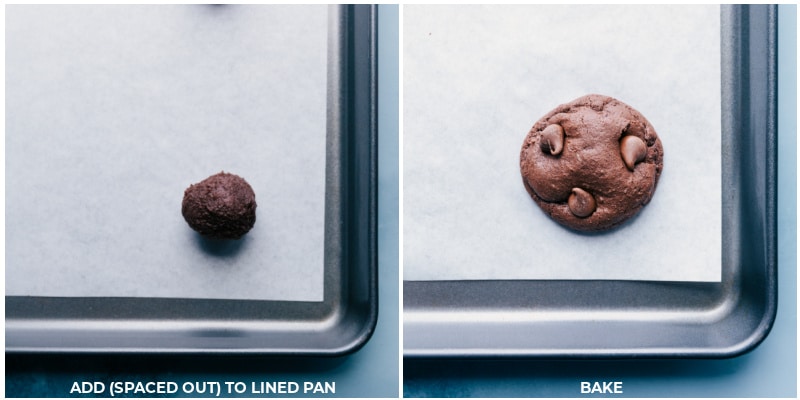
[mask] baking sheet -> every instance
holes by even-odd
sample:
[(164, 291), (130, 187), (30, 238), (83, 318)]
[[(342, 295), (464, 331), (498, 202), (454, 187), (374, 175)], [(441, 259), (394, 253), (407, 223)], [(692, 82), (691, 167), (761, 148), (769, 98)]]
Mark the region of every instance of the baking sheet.
[[(511, 279), (602, 279), (719, 282), (721, 266), (721, 187), (720, 13), (719, 6), (514, 6), (405, 6), (404, 14), (404, 280)], [(642, 112), (657, 129), (665, 150), (664, 170), (653, 200), (641, 213), (619, 229), (598, 235), (574, 234), (553, 222), (531, 201), (522, 184), (519, 169), (519, 152), (525, 135), (536, 120), (556, 106), (588, 93), (601, 93), (620, 99)]]
[(677, 282), (618, 280), (476, 280), (404, 281), (403, 325), (404, 355), (410, 357), (533, 357), (553, 358), (731, 357), (748, 352), (764, 340), (775, 320), (777, 305), (777, 123), (777, 7), (773, 5), (723, 5), (720, 10), (722, 119), (722, 278), (720, 282)]
[[(322, 301), (323, 291), (328, 7), (324, 6), (197, 6), (8, 6), (6, 18), (6, 294), (24, 296), (107, 296)], [(184, 223), (180, 209), (184, 188), (222, 170), (243, 176), (254, 188), (258, 204), (256, 227), (237, 242), (218, 242), (201, 238)]]
[(328, 8), (326, 134), (324, 270), (323, 298), (322, 302), (276, 300), (190, 298), (6, 296), (6, 352), (127, 353), (158, 353), (292, 355), (344, 355), (356, 351), (370, 338), (376, 326), (378, 309), (377, 256), (377, 113), (376, 5), (332, 5)]

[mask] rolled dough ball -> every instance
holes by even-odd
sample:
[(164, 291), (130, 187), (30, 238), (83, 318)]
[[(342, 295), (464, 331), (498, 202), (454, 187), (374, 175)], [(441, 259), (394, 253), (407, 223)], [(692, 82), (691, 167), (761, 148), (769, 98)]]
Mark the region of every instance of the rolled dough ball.
[(222, 239), (239, 239), (253, 228), (256, 218), (256, 206), (255, 195), (252, 188), (243, 178), (229, 173), (221, 172), (198, 183), (190, 185), (185, 191), (182, 203), (182, 215), (191, 228), (205, 236)]

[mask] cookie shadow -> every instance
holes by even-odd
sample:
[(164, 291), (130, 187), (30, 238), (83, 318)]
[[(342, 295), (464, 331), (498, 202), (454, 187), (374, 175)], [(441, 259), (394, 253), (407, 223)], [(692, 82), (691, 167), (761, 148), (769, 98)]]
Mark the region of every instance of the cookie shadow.
[[(639, 212), (625, 220), (625, 221), (605, 230), (597, 231), (581, 231), (568, 228), (571, 232), (581, 236), (592, 237), (597, 237), (602, 236), (609, 235), (624, 229), (629, 226), (635, 223), (635, 222), (645, 210), (641, 210)], [(559, 224), (554, 221), (554, 223)]]
[(234, 258), (246, 247), (250, 241), (247, 235), (239, 239), (218, 239), (204, 236), (195, 232), (193, 234), (196, 245), (205, 253), (218, 258)]

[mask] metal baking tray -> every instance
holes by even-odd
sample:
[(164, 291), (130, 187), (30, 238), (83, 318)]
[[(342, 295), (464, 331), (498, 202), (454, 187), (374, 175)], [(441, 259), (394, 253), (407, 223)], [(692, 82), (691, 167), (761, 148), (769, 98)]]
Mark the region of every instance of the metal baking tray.
[(703, 283), (601, 280), (544, 280), (404, 281), (404, 356), (409, 357), (530, 357), (597, 358), (681, 357), (716, 358), (736, 356), (754, 348), (766, 337), (774, 321), (777, 303), (776, 198), (776, 53), (776, 6), (733, 5), (721, 7), (722, 113), (722, 248), (721, 283)]
[(376, 15), (375, 7), (359, 5), (329, 6), (326, 160), (324, 235), (324, 293), (322, 302), (167, 298), (6, 296), (6, 352), (155, 353), (215, 353), (305, 355), (343, 355), (357, 350), (370, 338), (377, 320), (377, 212)]

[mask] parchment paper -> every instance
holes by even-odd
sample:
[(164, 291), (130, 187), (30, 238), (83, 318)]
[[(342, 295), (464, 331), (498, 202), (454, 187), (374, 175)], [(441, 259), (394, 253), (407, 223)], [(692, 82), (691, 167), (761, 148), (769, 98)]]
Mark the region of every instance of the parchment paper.
[[(403, 8), (404, 280), (508, 279), (602, 279), (688, 281), (719, 281), (721, 265), (720, 112), (720, 31), (718, 6), (407, 6)], [(556, 106), (592, 92), (615, 97), (639, 110), (654, 126), (664, 145), (664, 169), (652, 202), (636, 217), (617, 230), (595, 235), (574, 233), (553, 222), (530, 199), (523, 186), (519, 169), (519, 154), (522, 142), (533, 123)]]
[[(6, 12), (6, 287), (7, 295), (166, 297), (316, 301), (323, 300), (323, 232), (326, 117), (327, 6), (8, 6)], [(254, 189), (258, 205), (256, 227), (237, 242), (209, 241), (191, 230), (180, 215), (184, 188), (222, 170), (243, 176)]]

